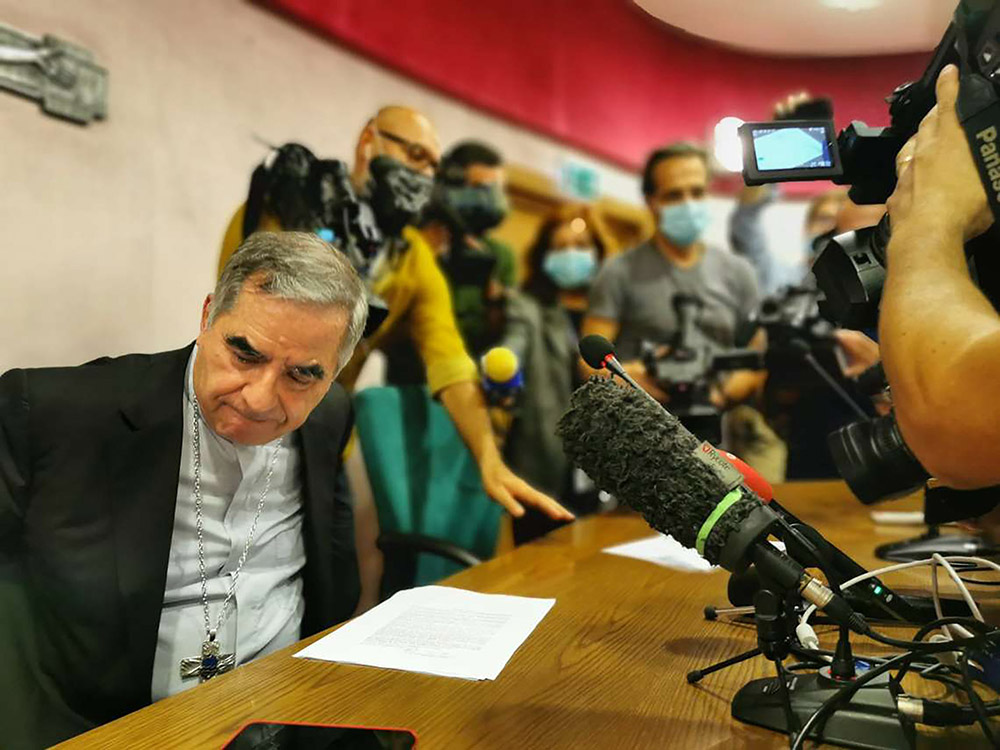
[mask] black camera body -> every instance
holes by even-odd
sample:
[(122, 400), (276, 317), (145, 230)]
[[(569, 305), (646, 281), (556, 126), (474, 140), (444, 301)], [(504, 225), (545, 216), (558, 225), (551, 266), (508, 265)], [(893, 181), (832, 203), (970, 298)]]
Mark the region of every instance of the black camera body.
[[(387, 244), (387, 235), (380, 227), (371, 203), (356, 195), (347, 165), (343, 161), (319, 159), (306, 147), (296, 143), (287, 143), (275, 149), (273, 155), (256, 167), (252, 175), (243, 217), (242, 234), (244, 239), (257, 229), (265, 210), (274, 213), (285, 230), (313, 231), (344, 254), (362, 277), (367, 278), (374, 260)], [(388, 316), (388, 308), (383, 300), (369, 291), (368, 297), (369, 313), (364, 336), (370, 336)]]
[(642, 344), (642, 359), (648, 373), (662, 390), (668, 394), (670, 411), (696, 436), (716, 445), (721, 441), (721, 413), (711, 400), (711, 386), (722, 372), (746, 369), (761, 369), (763, 365), (763, 353), (747, 349), (724, 349), (707, 337), (696, 323), (705, 303), (700, 298), (676, 293), (672, 302), (679, 324), (677, 332), (670, 342), (663, 344), (646, 341)]
[[(1000, 89), (1000, 4), (995, 0), (961, 0), (945, 33), (920, 80), (900, 86), (888, 97), (890, 126), (876, 129), (856, 121), (833, 139), (832, 123), (801, 121), (744, 124), (739, 132), (744, 144), (744, 175), (749, 184), (827, 178), (850, 187), (850, 200), (860, 204), (885, 203), (896, 187), (895, 159), (901, 148), (917, 131), (921, 122), (936, 103), (936, 82), (944, 66), (955, 63), (961, 73), (956, 109), (995, 218), (1000, 216)], [(818, 307), (824, 316), (841, 326), (858, 329), (875, 326), (886, 272), (886, 251), (890, 237), (888, 215), (875, 226), (835, 236), (824, 246), (812, 269), (822, 297)], [(870, 503), (904, 494), (920, 487), (929, 476), (904, 441), (893, 413), (853, 423), (830, 434), (828, 442), (838, 470), (862, 502)], [(997, 308), (1000, 301), (1000, 262), (996, 254), (997, 229), (965, 245), (975, 281)]]
[[(857, 204), (878, 204), (886, 202), (896, 186), (895, 160), (898, 153), (936, 103), (935, 85), (942, 69), (950, 63), (959, 66), (960, 86), (956, 107), (995, 217), (1000, 217), (1000, 109), (1000, 7), (995, 0), (961, 0), (951, 22), (920, 80), (901, 85), (888, 97), (890, 126), (874, 127), (854, 121), (834, 138), (832, 121), (812, 120), (745, 123), (739, 130), (744, 147), (744, 177), (748, 184), (820, 179), (850, 186), (849, 197)], [(866, 328), (875, 324), (885, 274), (886, 250), (890, 234), (887, 217), (876, 226), (836, 236), (822, 250), (812, 269), (823, 295), (822, 312), (828, 318), (845, 327)], [(992, 267), (985, 273), (976, 241), (967, 245), (967, 252), (979, 269), (979, 283), (1000, 284), (1000, 278), (993, 279)], [(983, 289), (995, 302), (1000, 299), (1000, 290)]]

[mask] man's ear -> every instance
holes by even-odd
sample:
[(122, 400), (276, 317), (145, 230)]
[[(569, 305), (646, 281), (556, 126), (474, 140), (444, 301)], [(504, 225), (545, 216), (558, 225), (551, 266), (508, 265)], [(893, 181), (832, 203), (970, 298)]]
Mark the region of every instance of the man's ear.
[(208, 329), (209, 325), (208, 321), (211, 302), (213, 299), (213, 294), (208, 294), (205, 299), (203, 305), (200, 327), (200, 332), (203, 333)]
[(360, 134), (355, 151), (355, 158), (353, 174), (356, 183), (359, 183), (367, 179), (368, 173), (369, 165), (374, 155), (374, 130), (375, 126), (374, 121), (370, 121)]

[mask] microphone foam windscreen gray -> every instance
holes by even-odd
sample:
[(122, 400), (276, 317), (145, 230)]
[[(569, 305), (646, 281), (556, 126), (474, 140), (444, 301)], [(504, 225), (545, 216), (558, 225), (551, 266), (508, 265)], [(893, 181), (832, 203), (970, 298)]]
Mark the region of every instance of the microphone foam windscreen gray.
[[(638, 391), (615, 384), (611, 379), (594, 376), (572, 395), (570, 408), (561, 418), (557, 430), (567, 456), (593, 479), (598, 488), (610, 493), (642, 514), (652, 528), (671, 535), (684, 546), (694, 549), (698, 532), (715, 507), (729, 491), (717, 474), (696, 455), (701, 443), (672, 415), (665, 412)], [(706, 540), (704, 557), (714, 564), (718, 563), (721, 550), (727, 539), (760, 503), (751, 493), (731, 506), (717, 522)]]

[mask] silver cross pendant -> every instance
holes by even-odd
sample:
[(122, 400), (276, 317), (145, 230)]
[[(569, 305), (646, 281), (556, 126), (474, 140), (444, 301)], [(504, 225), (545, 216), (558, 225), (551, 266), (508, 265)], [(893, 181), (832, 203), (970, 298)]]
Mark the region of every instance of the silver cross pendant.
[(202, 643), (201, 657), (188, 657), (181, 660), (180, 665), (180, 672), (182, 679), (198, 676), (200, 682), (204, 682), (220, 674), (232, 670), (235, 665), (235, 654), (220, 654), (220, 644), (214, 640), (214, 633), (210, 638)]

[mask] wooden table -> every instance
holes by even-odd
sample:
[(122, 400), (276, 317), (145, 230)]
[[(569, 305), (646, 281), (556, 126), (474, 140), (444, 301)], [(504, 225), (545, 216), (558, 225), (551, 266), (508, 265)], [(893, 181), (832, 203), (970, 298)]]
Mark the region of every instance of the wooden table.
[[(418, 734), (420, 748), (755, 748), (788, 747), (785, 736), (741, 724), (730, 719), (730, 698), (749, 679), (771, 675), (772, 666), (759, 658), (708, 677), (696, 687), (686, 684), (685, 673), (754, 646), (753, 627), (703, 620), (705, 604), (725, 605), (727, 573), (698, 574), (674, 572), (648, 563), (599, 553), (607, 546), (649, 535), (649, 528), (636, 516), (612, 515), (583, 520), (447, 580), (447, 584), (478, 591), (556, 598), (555, 606), (510, 661), (497, 680), (477, 682), (291, 658), (292, 654), (315, 637), (62, 744), (65, 748), (218, 748), (246, 721), (261, 720), (411, 727)], [(867, 567), (878, 564), (871, 552), (876, 544), (916, 536), (918, 528), (876, 529), (865, 510), (839, 482), (790, 484), (778, 489), (782, 503)], [(955, 735), (921, 740), (923, 747), (956, 747)], [(978, 746), (977, 732), (965, 733), (961, 747)], [(894, 509), (918, 507), (913, 502), (890, 506)], [(855, 645), (863, 653), (870, 642)]]

